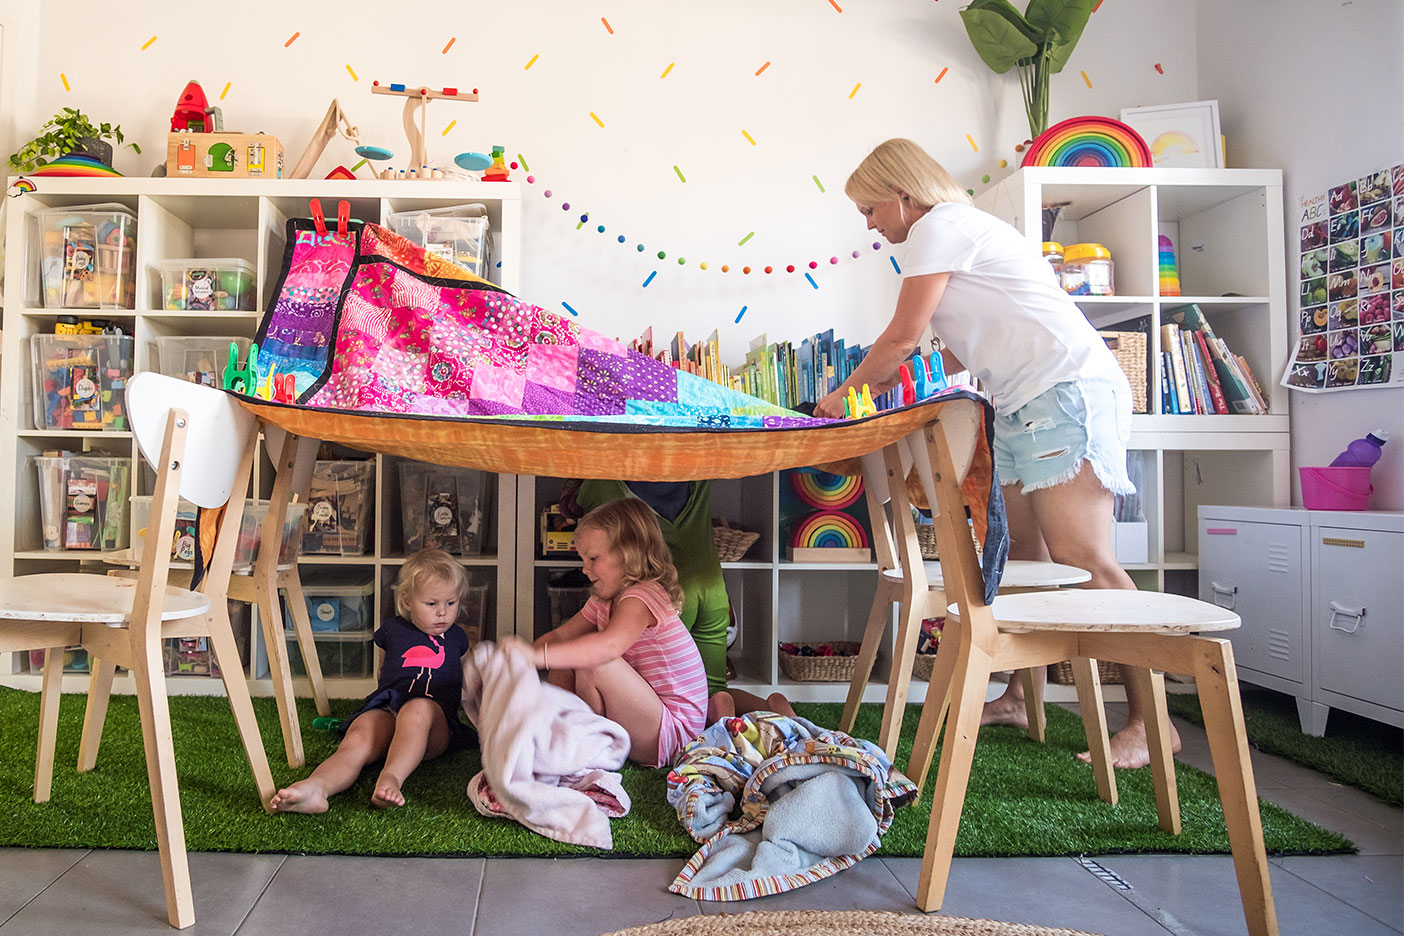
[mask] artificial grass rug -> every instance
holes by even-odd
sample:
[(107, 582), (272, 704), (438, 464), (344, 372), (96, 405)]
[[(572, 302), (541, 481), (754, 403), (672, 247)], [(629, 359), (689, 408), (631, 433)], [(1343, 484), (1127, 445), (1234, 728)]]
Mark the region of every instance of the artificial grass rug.
[[(1241, 686), (1246, 733), (1250, 744), (1263, 752), (1281, 756), (1375, 795), (1396, 808), (1404, 805), (1404, 733), (1401, 729), (1338, 709), (1331, 712), (1325, 737), (1313, 737), (1301, 731), (1294, 699), (1285, 694), (1257, 687)], [(1172, 694), (1167, 697), (1170, 712), (1202, 726), (1203, 720), (1197, 694)]]
[[(333, 799), (330, 811), (319, 816), (264, 814), (224, 697), (171, 697), (170, 703), (188, 849), (198, 851), (441, 856), (566, 856), (601, 852), (548, 840), (511, 821), (481, 817), (466, 799), (466, 782), (479, 768), (478, 752), (462, 752), (423, 764), (405, 785), (407, 806), (389, 811), (374, 809), (369, 802), (375, 771), (367, 769), (356, 787)], [(1048, 744), (1038, 746), (1012, 727), (982, 729), (956, 849), (957, 856), (1038, 856), (1119, 852), (1227, 853), (1228, 844), (1213, 778), (1187, 765), (1177, 765), (1184, 831), (1176, 838), (1157, 829), (1150, 771), (1118, 772), (1121, 803), (1113, 809), (1097, 800), (1091, 768), (1072, 757), (1084, 747), (1080, 719), (1056, 706), (1047, 708)], [(74, 770), (86, 697), (73, 694), (62, 699), (53, 791), (49, 804), (32, 803), (39, 694), (0, 688), (0, 808), (12, 818), (0, 824), (0, 846), (155, 849), (156, 843), (135, 697), (113, 696), (96, 770), (82, 776)], [(688, 857), (698, 846), (683, 832), (664, 795), (664, 772), (627, 765), (622, 774), (634, 805), (629, 816), (611, 822), (617, 857)], [(1354, 850), (1352, 843), (1268, 803), (1261, 803), (1265, 841), (1270, 854), (1320, 854)], [(900, 810), (880, 853), (891, 856), (921, 856), (930, 808), (932, 781), (921, 804)], [(253, 700), (276, 783), (282, 786), (311, 772), (287, 767), (273, 699)], [(309, 728), (315, 713), (309, 699), (299, 702), (307, 764), (316, 765), (337, 743), (332, 733)], [(796, 705), (801, 714), (820, 724), (837, 724), (841, 705)], [(866, 705), (860, 715), (857, 734), (875, 738), (880, 722), (880, 706)], [(898, 762), (905, 764), (920, 711), (912, 705), (905, 719)], [(358, 703), (337, 699), (334, 712), (348, 714)]]

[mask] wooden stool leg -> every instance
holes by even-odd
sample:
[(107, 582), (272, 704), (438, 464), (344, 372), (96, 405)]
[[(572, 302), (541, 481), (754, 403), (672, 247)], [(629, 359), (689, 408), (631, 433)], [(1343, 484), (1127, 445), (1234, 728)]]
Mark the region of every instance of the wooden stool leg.
[(174, 755), (171, 725), (159, 639), (151, 639), (149, 647), (135, 647), (134, 675), (141, 719), (143, 738), (169, 922), (175, 928), (182, 929), (194, 924), (193, 902)]
[(898, 628), (878, 744), (891, 759), (895, 759), (897, 745), (908, 699), (917, 644), (920, 634), (923, 609), (925, 605), (924, 596), (917, 596), (911, 601), (902, 601), (898, 618)]
[(255, 581), (255, 602), (258, 612), (285, 745), (288, 766), (302, 767), (305, 760), (296, 703), (281, 616), (278, 612), (278, 599), (276, 578)]
[(90, 652), (89, 656), (90, 670), (89, 687), (78, 760), (78, 773), (88, 772), (95, 767), (114, 679), (117, 667), (115, 663), (99, 659)]
[(1176, 778), (1169, 731), (1169, 718), (1165, 695), (1164, 678), (1162, 673), (1139, 667), (1124, 666), (1123, 671), (1128, 679), (1136, 679), (1141, 696), (1150, 708), (1145, 714), (1146, 734), (1155, 791), (1159, 828), (1177, 836), (1182, 831)]
[(310, 681), (317, 712), (321, 716), (330, 716), (330, 708), (327, 693), (313, 634), (298, 570), (294, 568), (278, 572), (278, 585), (284, 591), (307, 674)]
[(220, 670), (239, 734), (256, 783), (261, 804), (270, 814), (269, 801), (276, 791), (265, 749), (253, 710), (246, 677), (228, 614), (228, 601), (217, 600), (212, 603), (209, 627), (209, 640)]
[(46, 648), (41, 690), (40, 712), (34, 786), (34, 803), (44, 803), (50, 800), (56, 746), (57, 726), (62, 689), (62, 675), (65, 652), (65, 646)]
[(978, 648), (971, 648), (956, 661), (954, 678), (951, 684), (951, 709), (941, 756), (916, 897), (917, 908), (927, 912), (940, 909), (944, 896), (971, 769), (987, 685), (991, 670), (989, 656)]
[(884, 580), (879, 582), (865, 630), (854, 673), (839, 726), (839, 730), (851, 734), (868, 680), (870, 676), (891, 611), (894, 596), (892, 586)]
[(951, 635), (957, 626), (948, 618), (933, 664), (933, 668), (906, 772), (908, 776), (921, 790), (928, 775), (937, 738), (946, 719), (955, 667), (957, 638)]
[(1046, 714), (1044, 706), (1044, 689), (1047, 678), (1041, 678), (1034, 668), (1026, 668), (1018, 672), (1016, 677), (1021, 680), (1024, 690), (1024, 696), (1028, 725), (1028, 737), (1038, 743), (1044, 743), (1046, 739)]
[(1202, 655), (1196, 660), (1195, 677), (1228, 833), (1249, 936), (1277, 936), (1278, 932), (1255, 783), (1253, 776), (1231, 646), (1225, 639), (1185, 638), (1197, 640), (1202, 646)]
[(1074, 657), (1071, 662), (1079, 705), (1099, 798), (1113, 807), (1118, 803), (1118, 792), (1109, 745), (1109, 737), (1100, 682), (1094, 660), (1083, 657)]

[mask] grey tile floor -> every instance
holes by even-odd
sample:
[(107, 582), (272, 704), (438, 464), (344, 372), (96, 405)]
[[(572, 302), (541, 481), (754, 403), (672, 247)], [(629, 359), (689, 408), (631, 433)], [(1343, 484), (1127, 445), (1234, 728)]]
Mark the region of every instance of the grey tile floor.
[[(829, 880), (793, 892), (736, 905), (701, 902), (672, 895), (665, 890), (681, 863), (675, 860), (597, 859), (406, 859), (195, 853), (190, 856), (197, 921), (188, 933), (248, 936), (294, 933), (382, 936), (395, 933), (591, 936), (678, 916), (780, 909), (880, 909), (913, 914), (920, 859), (870, 858)], [(1074, 858), (956, 859), (942, 913), (1072, 928), (1116, 936), (1235, 936), (1246, 932), (1230, 858), (1122, 855), (1095, 859), (1125, 884), (1109, 884)], [(1404, 933), (1404, 814), (1366, 794), (1282, 760), (1254, 753), (1260, 795), (1356, 841), (1359, 855), (1272, 858), (1270, 870), (1281, 933), (1290, 936)], [(147, 852), (0, 849), (0, 936), (90, 933), (167, 935), (158, 859)], [(1180, 759), (1208, 770), (1211, 766), (1203, 730), (1177, 721), (1185, 745)], [(1125, 712), (1108, 706), (1113, 728)]]

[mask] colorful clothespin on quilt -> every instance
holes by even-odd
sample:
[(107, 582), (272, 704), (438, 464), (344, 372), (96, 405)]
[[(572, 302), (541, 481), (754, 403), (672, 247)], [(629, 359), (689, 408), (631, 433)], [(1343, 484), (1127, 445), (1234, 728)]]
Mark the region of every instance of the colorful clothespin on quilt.
[(845, 408), (848, 418), (860, 418), (877, 414), (877, 406), (872, 399), (869, 387), (865, 382), (860, 397), (855, 388), (850, 387), (845, 402)]
[(947, 389), (949, 385), (944, 370), (943, 360), (940, 352), (933, 352), (930, 358), (930, 369), (929, 394), (934, 394)]
[(925, 360), (918, 349), (911, 362), (913, 377), (915, 400), (923, 400), (933, 392), (930, 387), (930, 377)]
[(908, 364), (904, 363), (899, 366), (899, 375), (901, 383), (902, 393), (902, 401), (903, 405), (909, 405), (915, 403), (917, 399), (912, 371)]
[(328, 237), (328, 233), (326, 225), (325, 215), (319, 199), (314, 198), (309, 201), (309, 213), (317, 233), (318, 237), (324, 239)]
[(242, 369), (238, 365), (238, 352), (237, 345), (231, 342), (229, 359), (223, 375), (222, 384), (223, 389), (251, 396), (257, 396), (258, 386), (257, 356), (258, 348), (256, 343), (250, 345), (246, 365)]
[(275, 402), (294, 404), (296, 399), (295, 379), (293, 373), (278, 375), (272, 378), (272, 395), (270, 399)]

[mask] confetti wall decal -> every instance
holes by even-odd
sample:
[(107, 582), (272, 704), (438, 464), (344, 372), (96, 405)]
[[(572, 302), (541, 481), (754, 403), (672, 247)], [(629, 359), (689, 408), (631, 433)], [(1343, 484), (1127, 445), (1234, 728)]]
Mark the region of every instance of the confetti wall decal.
[(351, 66), (348, 63), (345, 67), (348, 72), (354, 81), (360, 81), (357, 75)]
[(645, 288), (651, 283), (656, 275), (656, 270), (649, 273), (648, 277), (643, 281), (642, 287)]
[(524, 70), (529, 70), (532, 66), (539, 59), (539, 54), (534, 54), (524, 67)]
[(660, 79), (666, 78), (670, 72), (673, 68), (675, 63), (670, 62), (664, 70), (660, 76)]
[(740, 311), (733, 322), (739, 324), (740, 320), (745, 314), (747, 310), (748, 306), (743, 305)]
[(452, 47), (456, 41), (456, 37), (451, 37), (448, 42), (441, 51), (441, 54), (447, 54)]
[(300, 31), (295, 31), (288, 39), (284, 44), (285, 48), (290, 46), (300, 35)]
[(446, 136), (453, 128), (456, 124), (456, 119), (449, 122), (449, 123), (444, 129), (441, 134), (441, 136)]
[(609, 23), (605, 17), (601, 17), (601, 21), (606, 29), (610, 35), (614, 35), (614, 31)]
[(71, 91), (70, 86), (65, 74), (61, 72), (60, 77), (65, 91)]
[(748, 142), (753, 146), (757, 145), (756, 142), (747, 131), (743, 129), (741, 132)]
[(972, 136), (967, 133), (966, 138), (973, 151), (978, 152), (978, 147)]
[(223, 100), (232, 86), (232, 82), (228, 80), (220, 93), (219, 99)]
[(523, 170), (529, 172), (531, 171), (527, 163), (522, 154), (518, 153), (517, 158), (520, 163)]
[(760, 76), (771, 64), (771, 61), (767, 60), (755, 73), (756, 76)]
[(753, 231), (746, 235), (738, 242), (738, 246), (742, 246), (754, 236), (755, 232)]
[(593, 112), (590, 112), (589, 115), (599, 127), (603, 128), (604, 124), (602, 120)]
[(843, 11), (842, 9), (835, 0), (829, 0), (829, 2), (837, 12), (842, 13)]
[(676, 173), (681, 182), (686, 183), (686, 179), (679, 167), (676, 164), (672, 166), (675, 173)]
[(157, 41), (157, 36), (153, 35), (141, 46), (141, 50), (144, 51)]
[(889, 255), (889, 259), (894, 269), (898, 275), (901, 275), (901, 271), (900, 267), (897, 262), (895, 256)]
[(804, 275), (812, 287), (817, 290), (819, 288), (817, 282), (815, 281), (810, 273), (806, 272)]
[(1156, 72), (1163, 75), (1164, 71), (1161, 63), (1157, 62), (1154, 65)]
[(560, 305), (564, 308), (574, 316), (578, 316), (579, 313), (572, 307), (563, 300)]
[(944, 78), (948, 71), (948, 67), (943, 67), (943, 68), (936, 78), (934, 83), (939, 84), (943, 77)]
[(817, 174), (812, 176), (812, 179), (816, 185), (819, 189), (821, 193), (825, 193), (825, 189)]
[(1081, 70), (1081, 75), (1087, 87), (1090, 89), (1094, 86), (1093, 85), (1085, 70)]
[(848, 97), (851, 101), (861, 87), (861, 81), (855, 84)]

